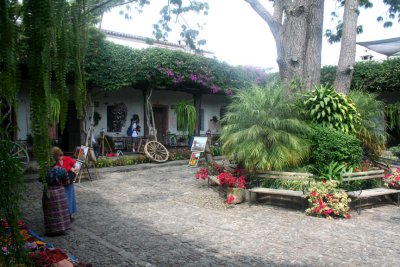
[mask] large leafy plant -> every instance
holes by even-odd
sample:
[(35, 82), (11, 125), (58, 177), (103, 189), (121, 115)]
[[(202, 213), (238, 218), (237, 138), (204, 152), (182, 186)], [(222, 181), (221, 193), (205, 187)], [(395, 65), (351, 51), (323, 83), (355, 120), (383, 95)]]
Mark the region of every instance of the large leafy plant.
[(358, 90), (354, 91), (350, 92), (349, 96), (353, 101), (356, 107), (362, 118), (359, 124), (356, 125), (356, 133), (357, 137), (361, 140), (363, 144), (364, 150), (374, 155), (380, 155), (386, 148), (386, 144), (387, 138), (385, 118), (384, 109), (384, 102), (377, 100), (377, 95), (369, 92)]
[(220, 139), (223, 144), (222, 149), (224, 154), (233, 159), (243, 164), (245, 168), (250, 170), (259, 169), (263, 170), (280, 169), (290, 166), (295, 166), (300, 164), (308, 158), (309, 152), (309, 143), (306, 138), (307, 134), (310, 133), (310, 128), (306, 123), (298, 119), (292, 103), (294, 102), (292, 95), (278, 83), (273, 83), (264, 88), (254, 86), (248, 89), (235, 94), (232, 102), (228, 107), (228, 111), (225, 115), (222, 121), (223, 125), (222, 133)]
[(345, 95), (337, 92), (331, 87), (321, 86), (310, 92), (304, 95), (304, 104), (306, 112), (312, 122), (328, 127), (339, 130), (345, 133), (355, 133), (357, 124), (360, 123), (361, 117), (352, 100)]

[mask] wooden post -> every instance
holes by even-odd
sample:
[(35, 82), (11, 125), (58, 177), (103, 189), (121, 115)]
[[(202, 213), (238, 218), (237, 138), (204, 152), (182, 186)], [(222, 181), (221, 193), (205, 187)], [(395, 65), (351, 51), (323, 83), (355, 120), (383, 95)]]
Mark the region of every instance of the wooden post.
[(207, 163), (212, 163), (213, 161), (213, 159), (210, 148), (211, 146), (212, 137), (210, 132), (207, 132), (207, 141), (204, 153), (205, 153), (205, 158)]

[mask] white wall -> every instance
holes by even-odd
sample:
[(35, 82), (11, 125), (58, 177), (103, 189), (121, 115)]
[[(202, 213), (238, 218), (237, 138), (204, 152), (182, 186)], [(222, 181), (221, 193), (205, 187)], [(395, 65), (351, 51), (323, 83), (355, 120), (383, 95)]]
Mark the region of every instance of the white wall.
[[(122, 102), (127, 106), (127, 118), (125, 124), (122, 128), (120, 133), (110, 132), (106, 134), (113, 136), (126, 136), (126, 132), (133, 114), (138, 114), (140, 119), (140, 124), (143, 130), (138, 134), (143, 137), (145, 124), (144, 117), (144, 97), (142, 91), (137, 89), (127, 88), (114, 92), (107, 92), (107, 97), (104, 97), (104, 92), (98, 92), (92, 95), (92, 100), (98, 103), (98, 107), (93, 108), (101, 115), (101, 119), (98, 124), (94, 129), (95, 138), (99, 136), (102, 129), (107, 130), (107, 106)], [(163, 105), (168, 106), (168, 121), (167, 132), (175, 134), (181, 134), (177, 131), (176, 116), (174, 108), (175, 104), (180, 100), (193, 100), (192, 94), (188, 93), (166, 90), (164, 91), (155, 91), (152, 96), (151, 101), (153, 105)], [(209, 127), (209, 123), (213, 116), (217, 116), (218, 120), (220, 119), (220, 109), (229, 103), (229, 98), (222, 95), (211, 95), (202, 95), (201, 105), (204, 110), (204, 129), (199, 133), (205, 134)], [(18, 139), (26, 140), (26, 135), (30, 133), (30, 114), (29, 95), (27, 90), (20, 90), (18, 98)], [(83, 128), (88, 128), (90, 122), (86, 121)], [(213, 134), (218, 133), (213, 130)]]
[(17, 139), (20, 140), (25, 140), (27, 139), (27, 135), (31, 133), (30, 124), (30, 106), (29, 95), (28, 90), (24, 89), (26, 88), (26, 83), (23, 82), (21, 87), (22, 87), (18, 94), (17, 120), (17, 128), (18, 126)]
[[(126, 131), (129, 126), (131, 118), (133, 114), (138, 114), (140, 118), (140, 124), (143, 129), (146, 123), (144, 120), (144, 98), (141, 90), (127, 89), (123, 89), (115, 92), (107, 92), (108, 97), (104, 99), (104, 93), (92, 96), (93, 100), (98, 102), (99, 106), (95, 107), (95, 111), (99, 112), (101, 116), (99, 123), (94, 129), (94, 133), (96, 137), (100, 135), (101, 128), (107, 130), (107, 105), (123, 102), (127, 106), (128, 110), (127, 120), (120, 133), (107, 132), (107, 134), (111, 136), (126, 136)], [(174, 108), (175, 104), (180, 100), (192, 100), (193, 96), (189, 93), (166, 90), (155, 90), (151, 98), (152, 105), (162, 105), (168, 107), (168, 117), (167, 132), (175, 134), (181, 134), (177, 131), (176, 116)], [(200, 134), (205, 134), (208, 129), (210, 121), (214, 115), (220, 120), (220, 108), (229, 103), (229, 99), (227, 97), (219, 95), (203, 95), (201, 103), (202, 107), (200, 108), (204, 109), (204, 129)], [(143, 137), (144, 130), (142, 130), (139, 135)], [(213, 130), (213, 134), (218, 133)]]
[[(138, 114), (140, 119), (140, 124), (143, 128), (144, 118), (144, 104), (143, 95), (141, 90), (136, 90), (131, 88), (127, 88), (114, 92), (106, 92), (107, 97), (104, 97), (104, 92), (92, 95), (93, 102), (98, 102), (98, 106), (93, 109), (98, 112), (101, 116), (101, 120), (99, 121), (98, 125), (94, 127), (94, 136), (96, 137), (100, 136), (101, 129), (104, 129), (107, 134), (111, 136), (121, 136), (125, 137), (127, 129), (130, 124), (130, 120), (134, 114)], [(107, 132), (107, 106), (115, 104), (122, 102), (127, 106), (127, 116), (125, 124), (122, 128), (120, 133), (112, 132)], [(141, 137), (143, 134), (143, 130), (140, 133)], [(85, 125), (89, 125), (87, 121)]]
[[(212, 94), (210, 95), (203, 95), (202, 100), (202, 107), (204, 110), (204, 131), (201, 131), (201, 134), (205, 134), (206, 132), (210, 127), (210, 121), (214, 115), (215, 116), (220, 120), (220, 111), (222, 107), (228, 105), (229, 101), (230, 103), (229, 97), (227, 97), (223, 95), (216, 95)], [(212, 128), (210, 129), (212, 134), (220, 134), (220, 130), (215, 130)]]

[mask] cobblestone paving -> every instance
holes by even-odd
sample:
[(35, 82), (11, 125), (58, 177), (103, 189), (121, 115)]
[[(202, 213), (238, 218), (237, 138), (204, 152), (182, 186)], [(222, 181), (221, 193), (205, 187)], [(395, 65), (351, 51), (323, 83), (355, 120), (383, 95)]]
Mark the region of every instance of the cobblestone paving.
[[(153, 168), (138, 168), (131, 172), (100, 172), (100, 179), (91, 182), (85, 181), (76, 185), (78, 208), (76, 220), (66, 236), (46, 238), (48, 242), (65, 249), (81, 261), (99, 266), (354, 266), (400, 266), (400, 209), (392, 204), (363, 210), (360, 216), (352, 211), (353, 218), (349, 220), (329, 220), (306, 216), (299, 211), (265, 205), (254, 205), (250, 207), (246, 204), (227, 207), (216, 191), (207, 187), (207, 182), (194, 179), (195, 168), (164, 164)], [(34, 231), (43, 236), (44, 232), (41, 204), (42, 186), (35, 181), (27, 184), (30, 190), (23, 204), (24, 218), (27, 223)]]

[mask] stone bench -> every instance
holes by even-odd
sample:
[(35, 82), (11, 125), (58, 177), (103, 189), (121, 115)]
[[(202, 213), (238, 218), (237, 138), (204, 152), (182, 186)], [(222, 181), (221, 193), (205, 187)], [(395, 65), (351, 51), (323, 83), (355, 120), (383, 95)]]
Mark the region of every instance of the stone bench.
[(352, 191), (348, 191), (348, 187), (350, 186), (350, 182), (366, 180), (377, 179), (383, 180), (384, 176), (384, 170), (372, 170), (372, 171), (349, 173), (343, 174), (343, 180), (345, 189), (347, 193), (350, 198), (357, 199), (359, 202), (358, 214), (360, 214), (362, 205), (362, 200), (365, 199), (378, 196), (397, 194), (397, 204), (399, 207), (400, 199), (400, 190), (393, 189), (387, 188), (379, 188), (363, 189)]
[[(306, 182), (309, 184), (313, 180), (314, 176), (313, 174), (309, 173), (282, 172), (273, 171), (269, 171), (265, 172), (260, 172), (256, 173), (255, 178), (260, 180), (267, 179), (295, 180), (300, 181)], [(251, 196), (255, 195), (255, 199), (257, 199), (257, 194), (277, 195), (282, 196), (290, 197), (303, 198), (306, 196), (305, 188), (301, 191), (292, 190), (275, 188), (255, 187), (248, 190), (249, 194), (249, 206), (251, 206), (253, 197)], [(304, 211), (304, 199), (302, 199), (302, 208)]]

